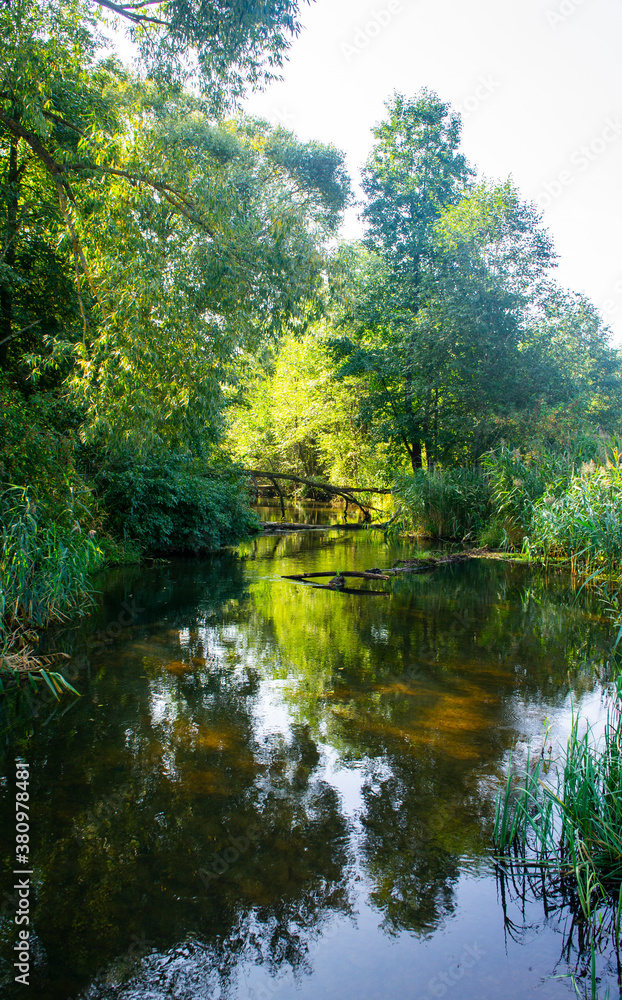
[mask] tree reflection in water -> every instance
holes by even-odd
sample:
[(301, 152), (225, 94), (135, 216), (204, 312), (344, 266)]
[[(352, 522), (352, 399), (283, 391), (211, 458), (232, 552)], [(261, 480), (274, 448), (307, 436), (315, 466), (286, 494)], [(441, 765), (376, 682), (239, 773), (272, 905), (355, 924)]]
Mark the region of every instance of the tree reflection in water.
[[(603, 634), (584, 603), (569, 608), (566, 587), (496, 563), (449, 568), (431, 577), (396, 580), (390, 598), (381, 602), (301, 588), (279, 579), (280, 573), (386, 565), (388, 556), (377, 541), (296, 536), (249, 545), (246, 561), (231, 556), (111, 575), (97, 617), (55, 639), (84, 657), (83, 696), (67, 717), (36, 727), (28, 741), (17, 727), (6, 738), (3, 772), (10, 775), (15, 754), (28, 747), (37, 817), (32, 840), (38, 887), (33, 914), (39, 954), (35, 985), (41, 1000), (64, 1000), (86, 989), (89, 997), (245, 996), (239, 969), (260, 965), (275, 981), (313, 973), (311, 951), (333, 926), (355, 921), (362, 904), (375, 910), (385, 934), (429, 938), (454, 911), (456, 882), (466, 863), (487, 866), (492, 796), (506, 756), (516, 739), (525, 705), (561, 711), (570, 685), (578, 694), (596, 684), (593, 663), (604, 658)], [(119, 605), (130, 597), (143, 611), (124, 632), (96, 653), (87, 639), (117, 617)], [(12, 828), (10, 796), (1, 802), (3, 870), (11, 871)], [(13, 930), (2, 916), (0, 954), (7, 962)], [(338, 782), (340, 773), (355, 787), (352, 803)], [(12, 996), (9, 976), (2, 972), (7, 997)]]

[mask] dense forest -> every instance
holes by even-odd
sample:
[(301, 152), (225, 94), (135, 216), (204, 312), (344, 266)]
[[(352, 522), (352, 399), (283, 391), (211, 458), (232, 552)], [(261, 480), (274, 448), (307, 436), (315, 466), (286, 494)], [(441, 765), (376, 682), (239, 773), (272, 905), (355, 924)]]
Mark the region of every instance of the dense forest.
[[(93, 568), (150, 554), (209, 551), (257, 530), (244, 469), (250, 466), (324, 482), (347, 482), (393, 490), (399, 528), (548, 556), (581, 553), (590, 570), (616, 559), (621, 538), (616, 498), (620, 474), (616, 444), (622, 395), (621, 358), (593, 304), (554, 282), (555, 250), (538, 213), (509, 180), (479, 178), (461, 148), (461, 117), (432, 90), (390, 98), (363, 170), (362, 240), (340, 241), (341, 214), (354, 201), (342, 151), (240, 113), (242, 94), (276, 76), (299, 26), (297, 2), (228, 0), (208, 15), (202, 5), (172, 2), (158, 15), (146, 5), (66, 0), (59, 4), (17, 1), (0, 9), (0, 394), (2, 640), (6, 652), (25, 632), (82, 605)], [(109, 16), (129, 33), (136, 59), (130, 69), (111, 48)]]

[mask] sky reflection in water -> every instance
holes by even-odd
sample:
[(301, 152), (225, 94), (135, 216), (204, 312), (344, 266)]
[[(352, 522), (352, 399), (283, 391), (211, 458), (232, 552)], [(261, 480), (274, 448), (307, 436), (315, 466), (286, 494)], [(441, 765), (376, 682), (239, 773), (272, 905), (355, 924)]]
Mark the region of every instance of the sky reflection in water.
[[(567, 580), (492, 561), (479, 561), (391, 581), (387, 599), (318, 590), (281, 579), (287, 573), (386, 567), (411, 552), (362, 533), (266, 537), (243, 545), (239, 553), (107, 574), (97, 615), (49, 638), (75, 654), (82, 697), (64, 716), (10, 728), (5, 739), (1, 804), (2, 889), (11, 886), (13, 759), (27, 745), (31, 772), (33, 854), (38, 888), (33, 915), (38, 944), (34, 995), (43, 1000), (181, 998), (284, 1000), (367, 1000), (442, 996), (523, 998), (530, 991), (543, 1000), (569, 995), (569, 983), (546, 978), (569, 967), (559, 962), (564, 936), (538, 905), (509, 904), (520, 942), (508, 938), (489, 856), (493, 798), (512, 751), (521, 759), (529, 743), (539, 748), (545, 718), (560, 740), (569, 728), (571, 699), (594, 720), (605, 714), (598, 676), (605, 676), (609, 636), (587, 600), (574, 603)], [(10, 903), (5, 900), (0, 926), (0, 983), (7, 997), (27, 995), (10, 982)], [(114, 628), (124, 601), (137, 610), (129, 627)]]

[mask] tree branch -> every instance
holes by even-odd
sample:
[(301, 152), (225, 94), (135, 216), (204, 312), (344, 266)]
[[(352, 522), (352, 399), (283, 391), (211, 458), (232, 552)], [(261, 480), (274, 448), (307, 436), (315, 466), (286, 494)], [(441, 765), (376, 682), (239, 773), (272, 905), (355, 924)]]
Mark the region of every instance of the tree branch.
[(86, 134), (76, 126), (52, 112), (43, 109), (43, 115), (49, 119), (75, 132), (81, 136), (86, 138)]
[(13, 135), (17, 138), (23, 138), (33, 151), (37, 157), (41, 160), (54, 177), (58, 176), (63, 172), (63, 167), (57, 163), (35, 134), (10, 117), (0, 110), (0, 123)]
[(177, 189), (163, 182), (155, 180), (146, 175), (133, 173), (125, 170), (92, 163), (84, 163), (80, 164), (65, 164), (62, 169), (73, 172), (96, 171), (106, 174), (123, 178), (132, 183), (146, 185), (156, 191), (180, 214), (204, 230), (212, 239), (216, 239), (214, 232), (209, 225), (196, 211), (192, 202), (188, 199)]
[(134, 13), (134, 8), (145, 6), (142, 4), (117, 5), (109, 0), (93, 0), (96, 4), (110, 10), (119, 16), (125, 18), (138, 25), (145, 24), (151, 24), (163, 27), (171, 28), (171, 22), (143, 14)]
[[(289, 474), (276, 473), (259, 470), (244, 469), (243, 472), (253, 478), (264, 478), (273, 481), (280, 479), (301, 483), (334, 495), (339, 496), (343, 499), (356, 505), (362, 512), (366, 521), (370, 519), (369, 510), (356, 500), (352, 492), (361, 492), (356, 488), (350, 488), (336, 487), (328, 483), (309, 479)], [(372, 492), (387, 492), (385, 491), (375, 490)], [(370, 492), (373, 490), (365, 490)]]
[(0, 345), (1, 345), (16, 337), (17, 337), (26, 332), (32, 328), (40, 324), (41, 320), (37, 320), (25, 327), (17, 331), (13, 332), (8, 336), (0, 340)]

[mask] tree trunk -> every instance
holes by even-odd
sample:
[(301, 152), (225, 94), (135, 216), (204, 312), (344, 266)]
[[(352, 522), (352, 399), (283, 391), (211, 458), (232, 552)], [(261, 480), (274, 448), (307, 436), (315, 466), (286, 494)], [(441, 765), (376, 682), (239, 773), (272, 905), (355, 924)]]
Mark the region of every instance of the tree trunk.
[[(6, 223), (3, 240), (4, 262), (9, 271), (14, 270), (16, 258), (16, 245), (19, 191), (18, 152), (18, 145), (19, 139), (11, 136), (9, 148), (9, 161), (7, 174), (6, 195)], [(13, 303), (10, 278), (0, 285), (0, 368), (7, 369), (8, 349), (13, 330)]]
[(412, 442), (409, 448), (409, 452), (413, 471), (415, 473), (423, 467), (422, 450), (422, 445), (420, 440)]

